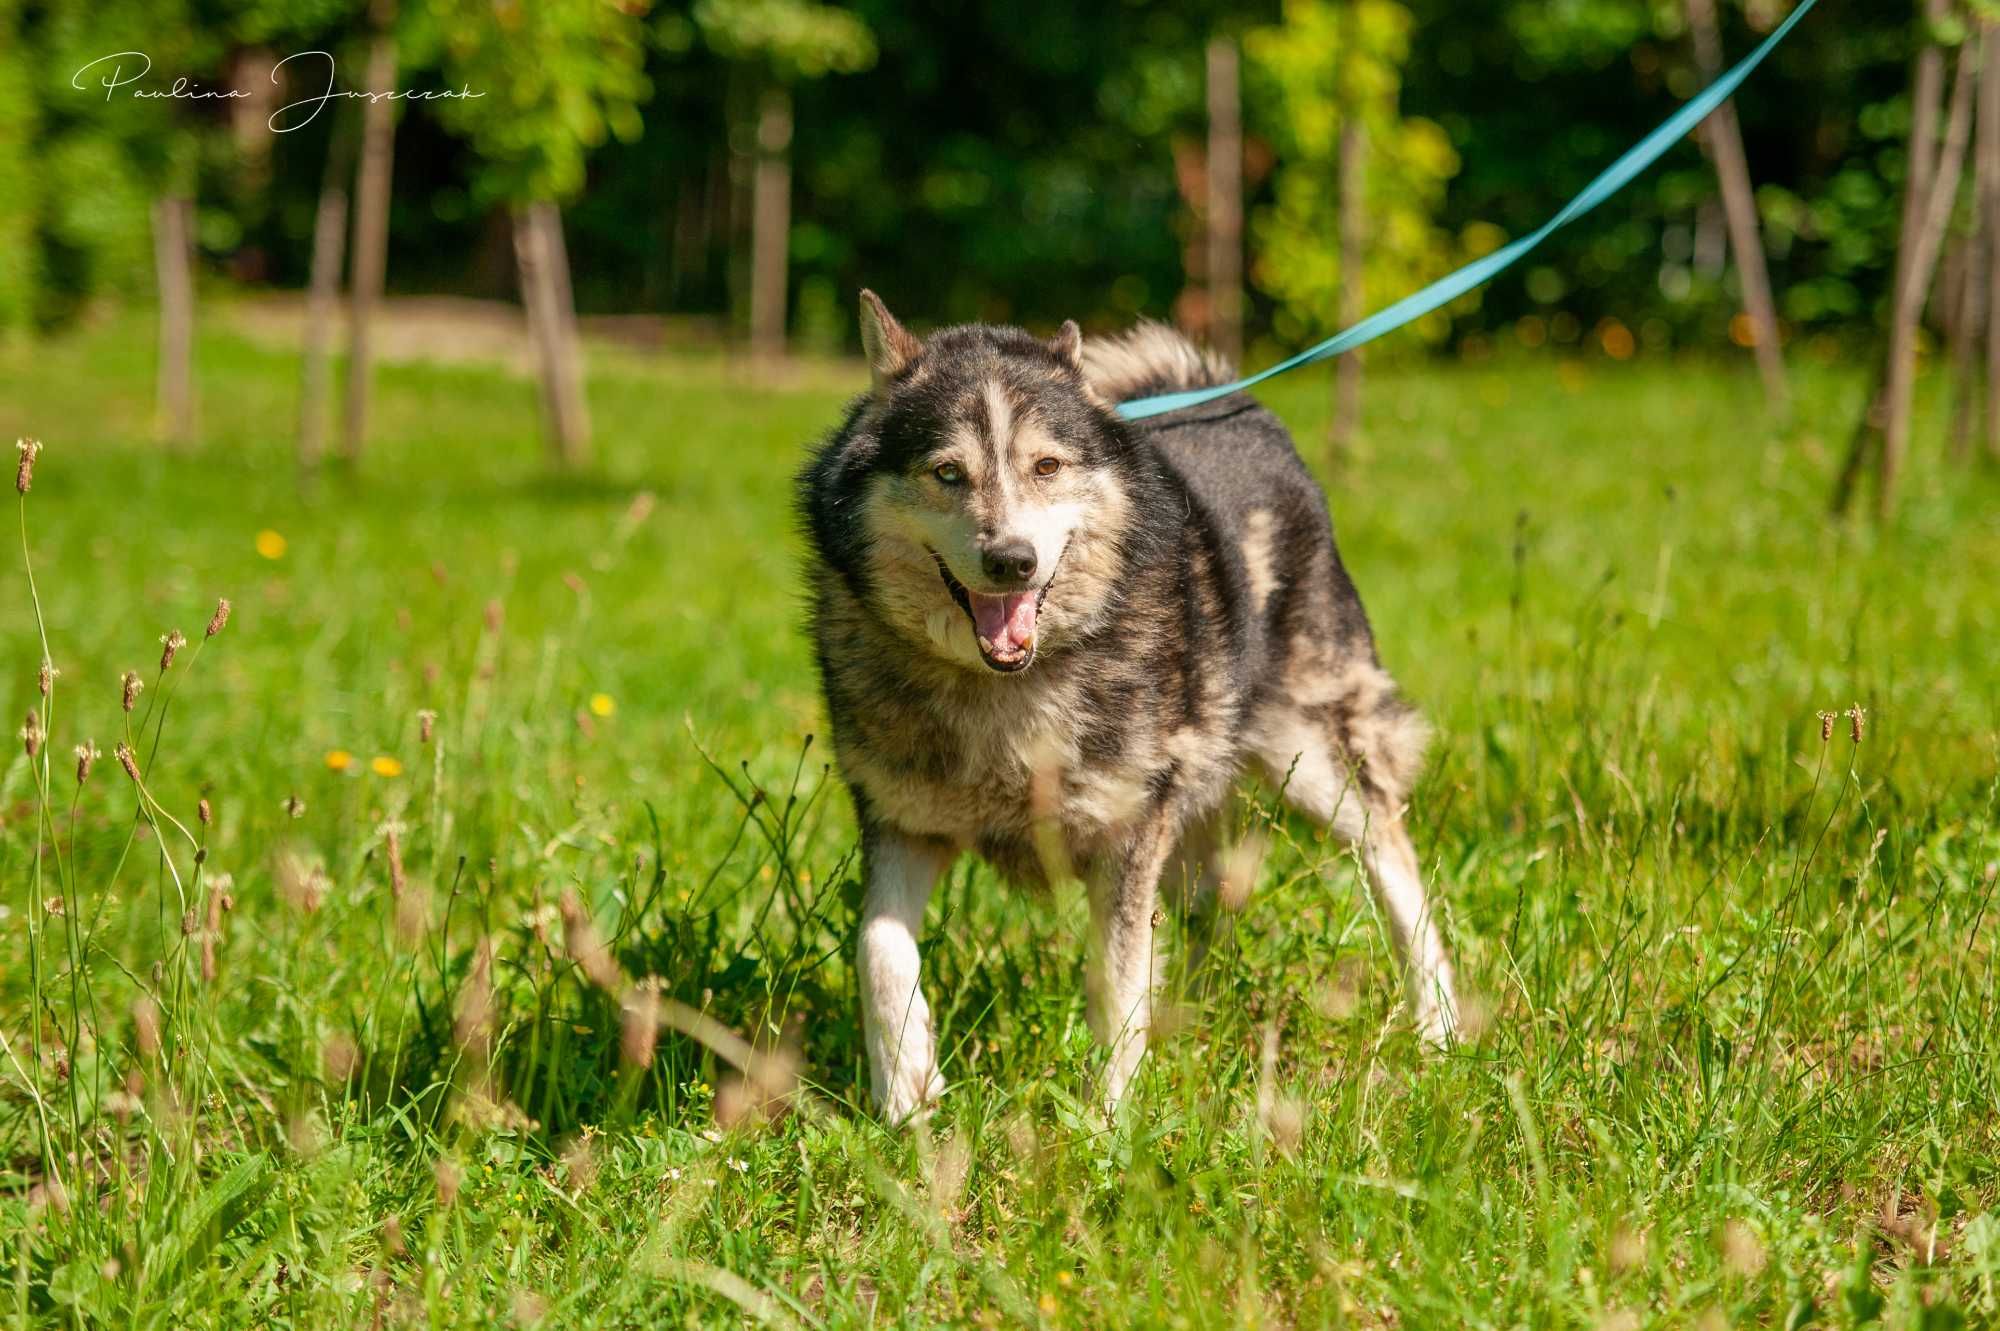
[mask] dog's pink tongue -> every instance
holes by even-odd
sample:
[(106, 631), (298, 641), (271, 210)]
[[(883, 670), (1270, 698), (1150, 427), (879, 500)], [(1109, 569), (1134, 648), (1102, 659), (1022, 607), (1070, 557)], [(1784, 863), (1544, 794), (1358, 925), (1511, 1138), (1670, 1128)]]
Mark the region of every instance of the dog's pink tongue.
[(969, 592), (977, 634), (987, 644), (994, 655), (1005, 658), (1018, 656), (1027, 651), (1034, 643), (1038, 606), (1038, 593), (1032, 591), (1004, 596), (992, 596)]

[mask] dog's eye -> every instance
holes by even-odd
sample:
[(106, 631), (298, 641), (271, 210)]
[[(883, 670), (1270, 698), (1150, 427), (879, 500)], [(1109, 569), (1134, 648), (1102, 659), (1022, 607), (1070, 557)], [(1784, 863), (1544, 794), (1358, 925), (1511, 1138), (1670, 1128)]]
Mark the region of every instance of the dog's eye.
[(956, 463), (946, 462), (938, 465), (934, 470), (933, 474), (942, 483), (948, 485), (958, 485), (963, 479), (963, 471)]
[(1060, 470), (1061, 464), (1059, 460), (1053, 457), (1044, 457), (1035, 464), (1035, 472), (1038, 476), (1046, 478), (1054, 475)]

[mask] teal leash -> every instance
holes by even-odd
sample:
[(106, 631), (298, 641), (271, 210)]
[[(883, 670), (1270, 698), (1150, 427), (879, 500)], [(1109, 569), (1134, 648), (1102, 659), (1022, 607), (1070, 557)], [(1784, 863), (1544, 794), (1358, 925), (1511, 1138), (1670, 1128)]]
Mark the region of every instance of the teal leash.
[(1390, 306), (1337, 335), (1266, 370), (1224, 385), (1126, 401), (1116, 409), (1121, 417), (1136, 420), (1206, 403), (1247, 389), (1308, 364), (1329, 359), (1365, 345), (1432, 312), (1493, 279), (1537, 249), (1557, 231), (1603, 204), (1656, 162), (1727, 101), (1816, 5), (1817, 0), (1804, 0), (1762, 44), (1597, 177), (1559, 213), (1539, 229)]

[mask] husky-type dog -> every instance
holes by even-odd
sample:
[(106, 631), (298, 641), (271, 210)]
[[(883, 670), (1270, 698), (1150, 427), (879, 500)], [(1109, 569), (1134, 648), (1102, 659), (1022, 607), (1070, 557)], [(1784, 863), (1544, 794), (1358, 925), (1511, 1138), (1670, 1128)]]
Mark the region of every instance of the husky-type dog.
[(1197, 900), (1218, 883), (1215, 831), (1234, 781), (1255, 766), (1293, 806), (1356, 846), (1407, 973), (1407, 1007), (1420, 1035), (1447, 1044), (1458, 1027), (1451, 971), (1402, 818), (1428, 732), (1379, 664), (1364, 609), (1335, 549), (1326, 502), (1278, 419), (1241, 394), (1134, 424), (1112, 410), (1123, 399), (1230, 382), (1231, 370), (1161, 325), (1143, 325), (1120, 339), (1084, 342), (1074, 321), (1048, 341), (1008, 327), (956, 326), (919, 341), (864, 291), (860, 324), (873, 384), (801, 473), (798, 497), (811, 554), (811, 624), (840, 768), (860, 821), (866, 885), (857, 959), (874, 1100), (891, 1121), (919, 1113), (943, 1092), (929, 1010), (919, 984), (918, 936), (933, 885), (961, 852), (975, 851), (1016, 884), (1043, 885), (1056, 864), (1088, 886), (1093, 938), (1085, 979), (1091, 1027), (1110, 1050), (1103, 1099), (1114, 1110), (1140, 1064), (1149, 1024), (1163, 880)]

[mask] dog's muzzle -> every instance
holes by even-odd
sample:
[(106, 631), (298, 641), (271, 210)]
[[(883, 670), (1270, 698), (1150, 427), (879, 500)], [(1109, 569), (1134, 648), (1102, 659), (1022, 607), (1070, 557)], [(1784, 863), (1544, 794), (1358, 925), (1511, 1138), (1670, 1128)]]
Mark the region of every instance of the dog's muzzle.
[(931, 554), (950, 595), (971, 621), (982, 658), (989, 668), (1000, 673), (1018, 673), (1032, 664), (1038, 646), (1038, 616), (1062, 561), (1040, 587), (1008, 594), (992, 595), (972, 591), (956, 578), (943, 558), (933, 549)]

